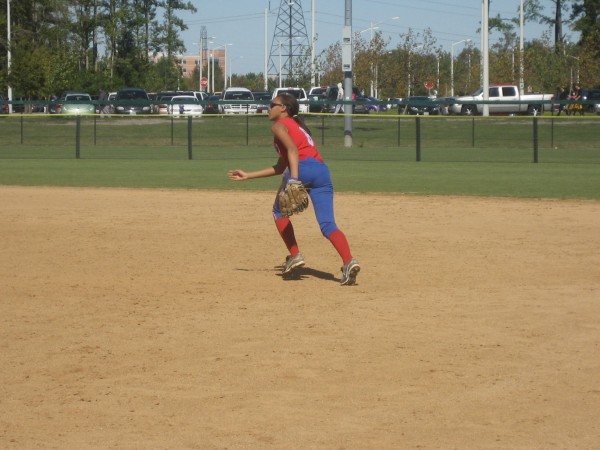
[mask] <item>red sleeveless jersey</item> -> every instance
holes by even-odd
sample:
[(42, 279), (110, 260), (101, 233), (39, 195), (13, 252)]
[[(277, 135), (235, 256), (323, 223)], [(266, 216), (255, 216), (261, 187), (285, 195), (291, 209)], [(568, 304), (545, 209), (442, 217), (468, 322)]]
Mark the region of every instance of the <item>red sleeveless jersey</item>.
[[(312, 138), (293, 118), (285, 117), (277, 121), (287, 128), (289, 134), (298, 150), (299, 160), (304, 160), (308, 158), (314, 158), (322, 162), (324, 162)], [(274, 140), (274, 145), (277, 152), (285, 162), (286, 166), (289, 166), (287, 152), (283, 144), (276, 137)]]

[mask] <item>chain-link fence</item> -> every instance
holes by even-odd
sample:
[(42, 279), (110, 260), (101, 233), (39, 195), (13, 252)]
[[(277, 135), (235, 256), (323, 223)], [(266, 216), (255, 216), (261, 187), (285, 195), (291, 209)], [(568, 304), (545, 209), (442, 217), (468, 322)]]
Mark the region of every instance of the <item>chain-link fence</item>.
[[(600, 163), (600, 118), (594, 116), (578, 117), (491, 117), (376, 115), (354, 115), (352, 123), (352, 152), (344, 152), (344, 116), (340, 114), (310, 114), (303, 117), (319, 148), (335, 151), (335, 157), (416, 161), (539, 162)], [(271, 148), (273, 140), (267, 114), (222, 116), (205, 114), (197, 117), (160, 115), (138, 116), (109, 115), (67, 116), (43, 114), (14, 114), (0, 116), (0, 158), (87, 158), (196, 159), (232, 156), (231, 150), (258, 147)]]

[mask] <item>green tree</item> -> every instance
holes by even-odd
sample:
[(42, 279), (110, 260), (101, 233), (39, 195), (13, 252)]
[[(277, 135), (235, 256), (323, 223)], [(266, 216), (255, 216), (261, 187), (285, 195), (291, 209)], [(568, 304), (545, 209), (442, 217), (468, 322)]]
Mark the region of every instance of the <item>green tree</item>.
[(554, 47), (557, 52), (561, 51), (561, 46), (564, 42), (565, 36), (563, 29), (565, 24), (570, 23), (564, 17), (571, 2), (570, 0), (548, 0), (552, 7), (550, 13), (546, 15), (544, 6), (540, 0), (526, 0), (525, 5), (525, 16), (527, 20), (533, 20), (539, 23), (548, 25), (553, 28), (554, 36)]
[(169, 57), (178, 54), (182, 54), (185, 50), (183, 42), (179, 36), (179, 32), (187, 29), (185, 23), (180, 18), (176, 16), (177, 11), (185, 11), (196, 12), (197, 10), (191, 2), (185, 2), (181, 0), (162, 0), (158, 5), (164, 9), (164, 20), (162, 24), (157, 24), (154, 39), (155, 49), (164, 53)]
[(573, 5), (571, 17), (573, 21), (573, 28), (581, 33), (580, 44), (585, 46), (596, 47), (596, 55), (600, 55), (600, 0), (584, 0), (582, 1), (575, 1)]

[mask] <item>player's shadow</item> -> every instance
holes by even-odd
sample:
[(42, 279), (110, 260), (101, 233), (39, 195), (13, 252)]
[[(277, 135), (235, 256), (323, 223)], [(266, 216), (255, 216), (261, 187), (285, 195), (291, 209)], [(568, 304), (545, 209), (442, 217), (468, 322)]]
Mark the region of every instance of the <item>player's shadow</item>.
[[(295, 269), (292, 273), (284, 275), (280, 273), (278, 274), (283, 280), (288, 281), (300, 280), (312, 277), (330, 281), (340, 281), (333, 274), (315, 269), (307, 267), (300, 267)], [(282, 266), (276, 266), (275, 268), (279, 273), (282, 270)]]

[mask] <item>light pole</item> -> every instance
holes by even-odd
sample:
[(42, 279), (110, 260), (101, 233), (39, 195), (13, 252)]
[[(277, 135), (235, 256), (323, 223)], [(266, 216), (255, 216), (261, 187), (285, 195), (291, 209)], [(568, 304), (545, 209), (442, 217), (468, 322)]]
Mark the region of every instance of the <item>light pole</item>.
[(465, 39), (451, 44), (451, 91), (450, 95), (454, 97), (454, 46), (463, 43), (469, 42), (472, 40), (470, 39)]
[[(10, 4), (10, 0), (7, 0), (7, 74), (11, 75), (10, 74), (11, 70), (11, 17)], [(7, 90), (8, 100), (11, 101), (13, 100), (12, 91), (12, 87), (8, 84)], [(13, 109), (13, 104), (9, 102), (8, 109), (9, 114), (11, 114)]]
[[(223, 89), (224, 91), (227, 87), (227, 48), (228, 46), (232, 46), (234, 44), (228, 43), (220, 43), (212, 41), (208, 42), (212, 44), (217, 44), (217, 47), (213, 47), (213, 50), (223, 48), (224, 50), (224, 63), (223, 72), (224, 82)], [(214, 60), (213, 62), (213, 93), (214, 91)]]
[[(358, 33), (361, 34), (367, 31), (370, 31), (370, 44), (372, 44), (374, 37), (374, 31), (380, 28), (377, 26), (386, 22), (389, 20), (397, 20), (400, 18), (398, 15), (387, 20), (376, 22), (370, 22), (370, 27), (363, 30)], [(370, 92), (370, 96), (373, 97), (373, 96), (377, 97), (377, 93), (378, 89), (377, 80), (373, 78), (377, 78), (377, 67), (375, 67), (375, 74), (374, 71), (374, 66), (371, 62), (371, 73)]]
[[(361, 34), (367, 31), (370, 31), (370, 45), (372, 45), (373, 37), (373, 31), (379, 29), (379, 27), (377, 26), (373, 26), (376, 25), (372, 22), (371, 21), (370, 26), (370, 27), (359, 32), (359, 34)], [(375, 84), (373, 78), (373, 63), (371, 63), (371, 70), (370, 91), (370, 96), (372, 97), (374, 96)]]
[(315, 26), (316, 20), (316, 0), (312, 0), (311, 13), (311, 87), (316, 85), (316, 73), (315, 54), (316, 32)]
[(287, 77), (289, 82), (293, 69), (293, 44), (292, 40), (293, 38), (292, 31), (293, 33), (292, 20), (292, 16), (293, 14), (292, 9), (294, 5), (294, 0), (288, 0), (289, 12), (289, 35), (288, 39), (289, 51), (289, 58), (288, 62), (289, 66)]
[(524, 0), (520, 0), (520, 33), (519, 56), (519, 84), (520, 94), (523, 95), (524, 93)]
[[(207, 81), (206, 92), (210, 93), (214, 92), (214, 80), (213, 83), (213, 89), (211, 92), (211, 79), (212, 81), (211, 74), (211, 49), (207, 47), (207, 53), (206, 57), (207, 61)], [(202, 54), (202, 62), (203, 64), (204, 56), (203, 49), (201, 50)], [(214, 36), (209, 36), (211, 37), (207, 37), (207, 39), (213, 39), (216, 37)], [(202, 38), (200, 42), (203, 42)]]
[(482, 115), (486, 117), (489, 116), (489, 104), (486, 102), (489, 101), (489, 0), (482, 0), (481, 42), (482, 62), (482, 80), (483, 96)]
[[(575, 56), (569, 55), (566, 57), (571, 58), (577, 61), (577, 69), (575, 83), (579, 84), (579, 64), (580, 58)], [(574, 83), (573, 74), (573, 64), (570, 64), (570, 85), (569, 89), (572, 90), (573, 88)]]
[(411, 97), (411, 88), (412, 82), (411, 84), (412, 79), (411, 72), (411, 60), (412, 50), (416, 50), (422, 47), (424, 45), (420, 44), (413, 44), (412, 47), (408, 46), (408, 65), (407, 76), (408, 78), (407, 83), (408, 81), (407, 90), (407, 97)]
[[(284, 43), (288, 40), (291, 42), (294, 39), (300, 39), (300, 37), (298, 36), (293, 36), (290, 38), (282, 40), (280, 39), (277, 40), (279, 49), (279, 67), (278, 71), (279, 85), (280, 89), (282, 86), (282, 47)], [(291, 76), (291, 71), (288, 71), (287, 75), (288, 83)], [(289, 55), (290, 59), (292, 58), (291, 54)]]
[(203, 65), (202, 44), (202, 36), (199, 43), (193, 43), (193, 45), (198, 45), (199, 53), (199, 58), (197, 61), (198, 68), (199, 72), (198, 80), (199, 84), (199, 91), (202, 91), (202, 85), (201, 80), (202, 82), (203, 66)]
[(283, 87), (282, 86), (282, 43), (279, 39), (278, 41), (279, 45), (279, 68), (278, 72), (279, 84), (279, 88)]

